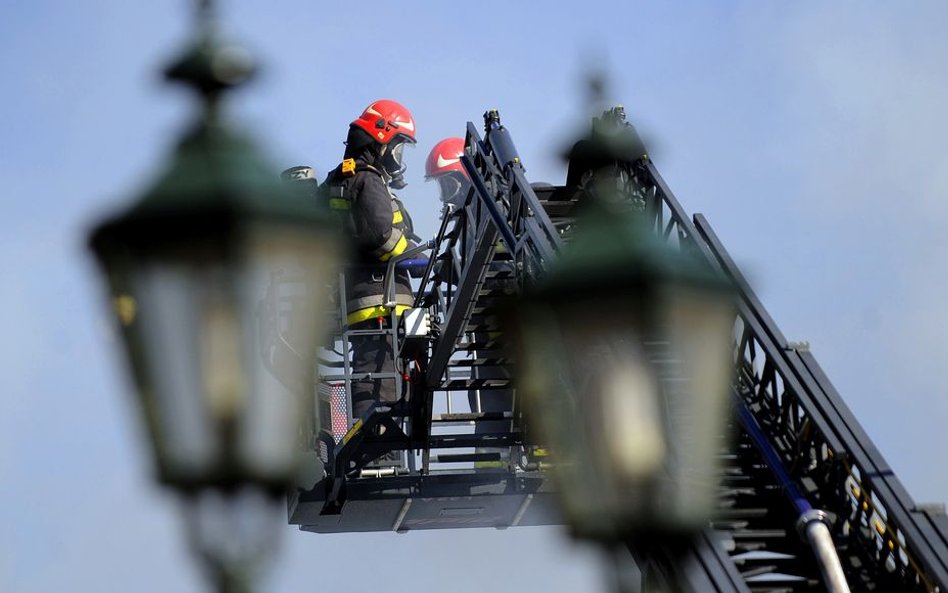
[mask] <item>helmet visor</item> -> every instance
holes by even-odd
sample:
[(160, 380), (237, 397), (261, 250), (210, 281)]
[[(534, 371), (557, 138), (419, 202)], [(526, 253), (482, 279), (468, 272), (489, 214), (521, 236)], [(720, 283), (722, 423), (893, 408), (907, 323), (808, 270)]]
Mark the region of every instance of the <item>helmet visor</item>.
[(401, 176), (404, 172), (406, 168), (404, 164), (404, 149), (406, 145), (414, 146), (401, 140), (391, 142), (388, 146), (381, 160), (381, 165), (385, 172), (394, 177)]
[(450, 204), (456, 207), (462, 207), (466, 199), (470, 183), (461, 175), (453, 172), (436, 177), (439, 186), (440, 194), (440, 200), (446, 204)]

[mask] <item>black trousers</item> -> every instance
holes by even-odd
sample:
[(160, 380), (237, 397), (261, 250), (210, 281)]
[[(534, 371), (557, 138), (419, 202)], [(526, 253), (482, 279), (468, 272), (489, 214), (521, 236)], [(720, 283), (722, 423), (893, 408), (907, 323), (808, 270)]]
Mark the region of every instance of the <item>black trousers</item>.
[[(395, 371), (395, 364), (392, 346), (389, 335), (381, 335), (351, 336), (352, 354), (351, 368), (354, 375), (368, 373), (391, 373)], [(357, 380), (352, 382), (352, 412), (354, 417), (358, 418), (372, 407), (374, 402), (397, 402), (396, 378), (386, 379)], [(388, 328), (391, 321), (387, 318), (381, 322), (376, 318), (350, 325), (349, 329), (358, 330)]]

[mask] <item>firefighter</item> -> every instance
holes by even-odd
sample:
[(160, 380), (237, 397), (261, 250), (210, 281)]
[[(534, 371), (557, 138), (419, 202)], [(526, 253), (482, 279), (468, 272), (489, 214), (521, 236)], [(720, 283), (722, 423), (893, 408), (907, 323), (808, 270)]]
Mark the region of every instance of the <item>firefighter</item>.
[[(388, 260), (412, 246), (413, 231), (411, 220), (403, 204), (390, 190), (405, 188), (403, 149), (415, 143), (415, 122), (410, 112), (398, 102), (379, 99), (371, 104), (350, 124), (343, 161), (329, 175), (325, 184), (330, 207), (338, 213), (355, 245), (354, 264), (346, 271), (346, 322), (350, 330), (390, 328), (392, 309), (385, 306), (384, 281)], [(395, 372), (393, 346), (387, 334), (351, 336), (353, 374)], [(377, 402), (393, 402), (398, 398), (395, 378), (352, 381), (352, 411), (354, 417), (361, 417)], [(414, 299), (407, 272), (395, 271), (395, 314), (399, 315), (412, 305)]]
[(450, 137), (438, 142), (432, 149), (426, 160), (425, 171), (425, 180), (434, 180), (438, 183), (441, 201), (453, 209), (463, 207), (470, 188), (470, 184), (467, 174), (459, 160), (464, 150), (464, 139), (456, 137)]
[[(432, 149), (426, 160), (425, 178), (429, 181), (433, 180), (437, 182), (439, 187), (440, 199), (445, 205), (443, 216), (449, 215), (457, 209), (465, 207), (472, 185), (466, 171), (460, 161), (464, 151), (465, 140), (456, 136), (439, 141)], [(512, 410), (512, 390), (473, 390), (468, 393), (469, 404), (472, 412), (507, 412)], [(494, 454), (497, 459), (490, 461), (475, 461), (475, 467), (481, 469), (506, 466), (509, 450), (491, 447), (477, 447), (475, 453)], [(509, 432), (511, 428), (511, 420), (478, 421), (475, 427), (475, 434), (482, 435)], [(468, 219), (467, 223), (471, 231), (468, 236), (472, 244), (475, 239), (474, 221)], [(509, 262), (494, 261), (490, 264), (492, 269), (499, 269), (509, 266)], [(475, 342), (485, 342), (490, 341), (491, 335), (475, 335)], [(466, 252), (471, 252), (473, 245), (466, 246)], [(478, 369), (474, 368), (474, 377), (478, 377)], [(488, 279), (484, 281), (489, 285), (495, 281)]]

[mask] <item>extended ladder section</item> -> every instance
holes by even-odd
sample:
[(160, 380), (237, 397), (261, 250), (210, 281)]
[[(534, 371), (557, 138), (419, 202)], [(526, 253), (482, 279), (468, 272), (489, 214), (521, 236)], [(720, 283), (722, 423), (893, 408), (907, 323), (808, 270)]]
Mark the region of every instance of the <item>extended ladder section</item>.
[[(648, 210), (653, 230), (673, 245), (690, 250), (728, 276), (739, 290), (739, 315), (735, 325), (736, 382), (734, 390), (738, 439), (730, 453), (722, 486), (722, 513), (713, 526), (715, 532), (694, 549), (695, 563), (707, 568), (696, 582), (712, 576), (716, 591), (797, 591), (824, 590), (822, 579), (803, 536), (808, 521), (824, 521), (829, 527), (851, 591), (944, 591), (948, 580), (948, 521), (942, 511), (917, 507), (837, 393), (808, 349), (788, 342), (767, 313), (703, 216), (689, 219), (650, 161), (642, 160), (636, 167), (650, 197)], [(725, 551), (733, 567), (721, 563), (721, 550)], [(662, 551), (654, 557), (661, 573)]]
[[(364, 463), (327, 465), (327, 475), (314, 488), (290, 495), (290, 522), (318, 532), (527, 525), (556, 522), (542, 449), (529, 442), (512, 380), (517, 375), (506, 349), (499, 320), (510, 301), (531, 279), (543, 274), (562, 249), (583, 191), (576, 187), (530, 186), (510, 136), (495, 112), (487, 113), (485, 138), (469, 122), (463, 163), (474, 185), (463, 208), (446, 211), (415, 304), (431, 311), (432, 335), (420, 346), (394, 331), (398, 348), (411, 354), (412, 370), (403, 399), (392, 408), (377, 409), (333, 448), (336, 459), (360, 459), (355, 450), (379, 440), (364, 427), (386, 424), (412, 460), (388, 476), (365, 474)], [(719, 516), (688, 550), (671, 550), (639, 540), (628, 547), (653, 583), (686, 591), (787, 592), (826, 590), (809, 535), (814, 521), (826, 526), (851, 591), (948, 592), (948, 523), (943, 510), (918, 507), (885, 462), (807, 349), (786, 341), (702, 215), (688, 217), (647, 156), (624, 167), (631, 198), (644, 210), (653, 231), (670, 245), (721, 271), (737, 287), (739, 298), (735, 327), (734, 440), (724, 459)]]
[[(524, 442), (522, 420), (512, 383), (512, 364), (500, 321), (523, 285), (524, 268), (552, 258), (562, 242), (557, 232), (541, 232), (554, 228), (525, 177), (508, 132), (496, 120), (489, 123), (487, 137), (482, 141), (473, 124), (469, 124), (463, 162), (473, 186), (464, 208), (445, 212), (444, 219), (452, 225), (440, 243), (443, 247), (434, 266), (440, 271), (431, 276), (431, 294), (427, 293), (427, 277), (419, 292), (437, 300), (444, 312), (439, 336), (434, 343), (426, 373), (426, 386), (433, 402), (443, 398), (447, 403), (447, 413), (433, 413), (427, 451), (436, 451), (448, 443), (460, 442), (474, 447), (474, 452), (460, 457), (452, 453), (430, 454), (423, 459), (425, 471), (440, 462), (457, 460), (472, 461), (482, 470), (493, 465), (514, 475), (537, 473), (543, 462), (540, 448)], [(457, 435), (443, 436), (442, 426), (459, 418), (475, 425), (472, 437)], [(467, 396), (470, 413), (458, 415), (452, 412), (452, 395), (459, 392)], [(543, 216), (543, 224), (535, 225), (527, 211)]]

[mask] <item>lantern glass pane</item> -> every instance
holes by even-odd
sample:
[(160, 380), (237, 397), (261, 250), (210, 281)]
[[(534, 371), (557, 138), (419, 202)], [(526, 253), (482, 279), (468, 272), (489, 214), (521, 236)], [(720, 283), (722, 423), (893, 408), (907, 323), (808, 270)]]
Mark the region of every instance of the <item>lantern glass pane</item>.
[(241, 436), (239, 454), (242, 463), (253, 473), (265, 474), (277, 470), (285, 474), (294, 473), (300, 447), (318, 428), (314, 375), (316, 346), (322, 335), (325, 302), (330, 292), (326, 279), (331, 277), (327, 263), (329, 254), (324, 241), (310, 234), (286, 232), (281, 229), (259, 228), (249, 239), (246, 266), (238, 291), (242, 305), (242, 326), (250, 330), (246, 337), (243, 362), (250, 388), (247, 403), (241, 416)]
[(294, 477), (306, 437), (319, 429), (315, 415), (313, 374), (315, 345), (320, 336), (323, 303), (329, 290), (325, 282), (333, 254), (321, 235), (297, 227), (259, 224), (232, 236), (236, 244), (223, 249), (210, 241), (171, 251), (155, 251), (112, 270), (115, 310), (124, 328), (136, 380), (155, 447), (162, 480), (187, 486), (253, 482), (271, 485), (285, 483)]
[(730, 339), (734, 316), (728, 300), (679, 286), (644, 297), (641, 293), (533, 305), (522, 313), (521, 388), (530, 418), (553, 453), (554, 474), (567, 518), (576, 530), (590, 536), (607, 538), (644, 529), (675, 531), (700, 528), (714, 506), (719, 455), (725, 426), (726, 396), (730, 375)]
[(139, 380), (140, 388), (147, 395), (145, 403), (163, 470), (178, 475), (199, 475), (214, 463), (219, 453), (219, 447), (209, 415), (200, 395), (202, 380), (201, 323), (206, 277), (191, 267), (170, 263), (149, 261), (137, 268), (131, 279), (132, 289), (136, 313), (134, 329), (141, 340), (138, 346), (145, 376)]
[(523, 346), (519, 360), (521, 367), (521, 388), (531, 423), (537, 424), (539, 436), (552, 451), (554, 475), (564, 511), (570, 524), (579, 531), (600, 536), (617, 530), (616, 517), (629, 515), (638, 516), (645, 497), (640, 492), (661, 466), (666, 448), (657, 399), (657, 387), (642, 346), (641, 317), (634, 312), (636, 307), (628, 302), (598, 299), (594, 301), (558, 303), (554, 306), (538, 305), (523, 313)]
[(673, 456), (666, 468), (668, 477), (662, 489), (660, 510), (684, 525), (705, 522), (716, 504), (716, 490), (721, 470), (720, 461), (728, 438), (727, 425), (729, 394), (733, 371), (733, 350), (732, 333), (736, 315), (731, 301), (726, 295), (680, 287), (662, 294), (661, 321), (660, 329), (670, 346), (672, 373), (661, 382), (663, 397), (667, 404), (667, 423), (670, 443), (674, 444)]

